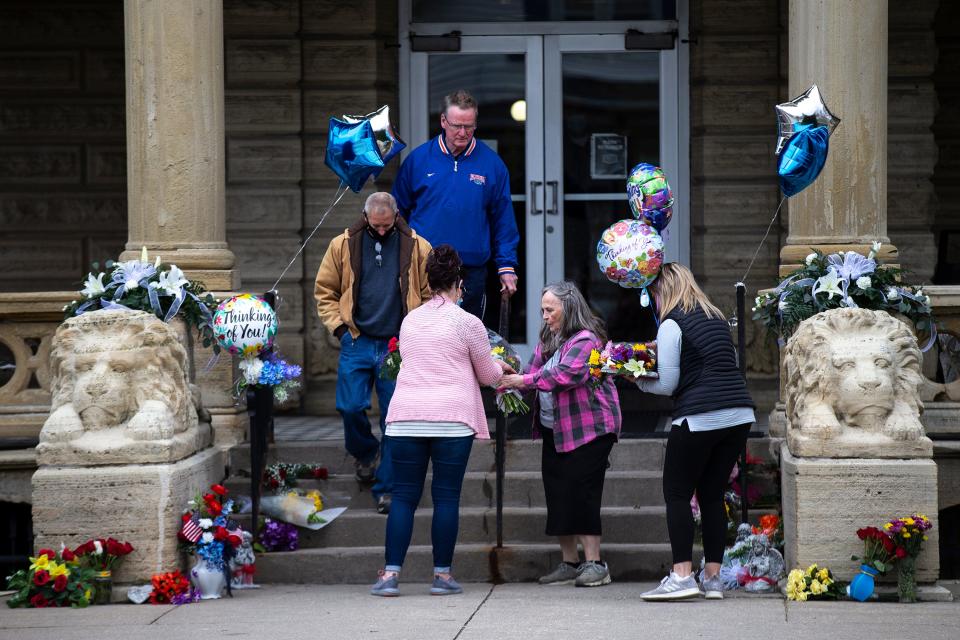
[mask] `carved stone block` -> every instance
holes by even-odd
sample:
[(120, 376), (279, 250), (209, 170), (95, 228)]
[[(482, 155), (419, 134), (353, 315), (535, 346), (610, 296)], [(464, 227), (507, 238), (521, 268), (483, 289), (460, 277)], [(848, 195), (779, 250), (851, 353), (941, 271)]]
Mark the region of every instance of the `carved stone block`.
[(783, 363), (786, 411), (788, 421), (787, 440), (791, 452), (796, 456), (839, 458), (912, 458), (932, 456), (932, 443), (925, 435), (919, 416), (922, 409), (919, 393), (921, 381), (921, 356), (916, 339), (907, 325), (885, 312), (862, 309), (840, 308), (820, 313), (802, 322), (787, 343)]

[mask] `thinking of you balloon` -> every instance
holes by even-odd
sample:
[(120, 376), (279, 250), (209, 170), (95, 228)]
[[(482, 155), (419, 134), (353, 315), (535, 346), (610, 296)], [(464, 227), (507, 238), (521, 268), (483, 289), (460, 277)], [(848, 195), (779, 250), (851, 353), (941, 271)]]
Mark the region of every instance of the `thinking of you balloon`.
[(597, 246), (597, 262), (602, 273), (611, 281), (625, 288), (641, 289), (650, 285), (657, 276), (663, 261), (663, 252), (664, 244), (660, 234), (649, 225), (641, 221), (628, 219), (616, 222), (604, 231)]
[(219, 344), (232, 354), (253, 357), (271, 346), (278, 328), (278, 322), (275, 310), (261, 298), (248, 294), (241, 294), (222, 302), (215, 311), (213, 318), (213, 333)]

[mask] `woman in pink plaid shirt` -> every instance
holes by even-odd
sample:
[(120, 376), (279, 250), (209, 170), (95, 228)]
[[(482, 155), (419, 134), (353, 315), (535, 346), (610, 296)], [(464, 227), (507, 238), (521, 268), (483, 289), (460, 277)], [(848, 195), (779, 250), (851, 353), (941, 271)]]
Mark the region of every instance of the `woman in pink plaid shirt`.
[[(613, 380), (609, 377), (596, 389), (591, 387), (588, 362), (592, 350), (601, 348), (607, 338), (602, 321), (594, 315), (576, 286), (570, 282), (547, 284), (542, 293), (541, 307), (544, 322), (529, 370), (524, 375), (505, 375), (499, 385), (507, 388), (534, 389), (533, 422), (534, 435), (543, 435), (542, 473), (547, 506), (546, 535), (559, 537), (563, 560), (555, 570), (540, 578), (540, 584), (575, 584), (579, 586), (600, 586), (611, 582), (608, 566), (600, 558), (601, 525), (600, 510), (604, 480), (610, 453), (620, 431), (621, 415), (618, 396)], [(584, 551), (585, 561), (580, 563), (577, 546), (578, 537)]]

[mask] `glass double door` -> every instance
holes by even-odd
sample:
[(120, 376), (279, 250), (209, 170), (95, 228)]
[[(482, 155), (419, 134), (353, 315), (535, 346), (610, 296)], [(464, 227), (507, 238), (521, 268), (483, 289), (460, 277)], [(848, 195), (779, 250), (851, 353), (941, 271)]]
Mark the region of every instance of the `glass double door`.
[[(465, 88), (476, 96), (479, 106), (477, 137), (498, 152), (510, 171), (512, 200), (520, 234), (519, 263), (520, 292), (511, 300), (509, 338), (527, 357), (537, 342), (541, 323), (540, 292), (545, 283), (566, 279), (575, 281), (595, 311), (605, 320), (613, 340), (651, 340), (656, 330), (650, 310), (641, 308), (637, 293), (608, 282), (597, 266), (594, 253), (603, 230), (618, 220), (632, 217), (625, 196), (625, 174), (639, 161), (662, 166), (669, 176), (679, 176), (680, 166), (677, 114), (677, 67), (675, 50), (625, 50), (623, 33), (611, 35), (538, 35), (462, 36), (459, 52), (416, 52), (411, 54), (411, 139), (418, 142), (439, 134), (441, 98), (455, 89)], [(686, 261), (686, 207), (679, 201), (666, 241), (667, 259)], [(499, 317), (499, 285), (491, 268), (485, 322), (496, 330)]]

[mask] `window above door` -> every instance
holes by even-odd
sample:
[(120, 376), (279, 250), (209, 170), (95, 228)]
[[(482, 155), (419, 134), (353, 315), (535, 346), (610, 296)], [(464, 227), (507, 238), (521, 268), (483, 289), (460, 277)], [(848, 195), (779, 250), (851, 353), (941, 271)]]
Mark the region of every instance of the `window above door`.
[(633, 20), (674, 20), (676, 16), (676, 0), (474, 0), (468, 3), (456, 2), (449, 0), (411, 0), (412, 22), (424, 23), (433, 22), (528, 22), (533, 21), (556, 22), (575, 21), (579, 22)]

